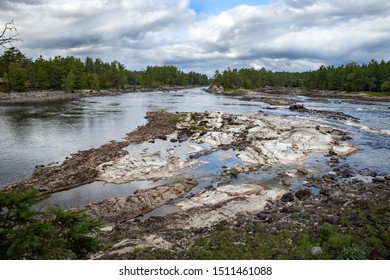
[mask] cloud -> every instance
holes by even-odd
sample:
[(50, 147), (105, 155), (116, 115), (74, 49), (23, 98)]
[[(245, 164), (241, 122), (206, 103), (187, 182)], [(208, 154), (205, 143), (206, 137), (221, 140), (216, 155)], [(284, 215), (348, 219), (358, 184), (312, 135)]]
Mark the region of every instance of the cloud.
[[(163, 1), (153, 0), (131, 1), (115, 1), (93, 0), (80, 1), (72, 0), (45, 0), (31, 1), (19, 1), (13, 5), (13, 9), (8, 9), (2, 18), (14, 18), (23, 41), (21, 48), (26, 48), (34, 52), (35, 49), (40, 51), (45, 50), (49, 53), (53, 50), (64, 54), (77, 48), (95, 47), (98, 54), (100, 48), (104, 49), (111, 48), (114, 52), (122, 51), (115, 48), (132, 48), (133, 44), (137, 47), (144, 41), (149, 40), (151, 47), (162, 38), (171, 39), (171, 34), (177, 32), (177, 26), (184, 26), (195, 17), (195, 12), (188, 8), (188, 1)], [(5, 1), (4, 6), (10, 6), (11, 1)]]
[(220, 5), (218, 14), (198, 14), (192, 9), (189, 0), (120, 0), (116, 1), (104, 0), (20, 0), (16, 1), (4, 0), (0, 2), (0, 23), (14, 19), (23, 40), (18, 46), (31, 57), (43, 56), (68, 55), (100, 57), (106, 61), (117, 60), (122, 62), (130, 69), (141, 69), (149, 65), (174, 64), (185, 70), (195, 69), (211, 74), (217, 69), (222, 70), (227, 67), (264, 67), (274, 70), (299, 71), (318, 68), (321, 64), (344, 64), (352, 61), (366, 62), (373, 58), (390, 60), (390, 2), (382, 0), (363, 1), (359, 0), (287, 0), (283, 2), (266, 1), (270, 4), (253, 5), (254, 1), (238, 1), (249, 5), (241, 5), (224, 10)]
[[(266, 62), (274, 59), (273, 66), (278, 70), (303, 70), (301, 66), (335, 63), (345, 63), (347, 59), (360, 62), (371, 59), (370, 55), (376, 55), (378, 59), (384, 58), (389, 60), (390, 43), (390, 4), (385, 1), (334, 1), (296, 0), (282, 3), (259, 6), (239, 6), (208, 18), (193, 25), (190, 29), (191, 40), (198, 43), (200, 49), (205, 53), (215, 53), (228, 59), (240, 60), (250, 65), (254, 59)], [(291, 61), (290, 66), (286, 68), (286, 60)], [(364, 57), (354, 55), (357, 52), (360, 56), (364, 52)], [(278, 67), (278, 61), (284, 61)], [(307, 63), (299, 63), (299, 61), (307, 61)]]

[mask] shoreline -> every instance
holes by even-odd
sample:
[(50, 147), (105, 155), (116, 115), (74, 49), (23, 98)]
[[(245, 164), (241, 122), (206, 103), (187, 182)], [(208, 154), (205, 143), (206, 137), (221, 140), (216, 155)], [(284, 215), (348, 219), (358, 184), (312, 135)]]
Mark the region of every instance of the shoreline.
[(184, 89), (188, 89), (198, 87), (196, 86), (164, 86), (156, 88), (145, 88), (137, 86), (133, 86), (123, 90), (107, 90), (97, 91), (81, 90), (70, 93), (63, 91), (53, 91), (49, 90), (43, 91), (15, 92), (8, 93), (0, 92), (0, 105), (15, 105), (27, 103), (38, 103), (53, 102), (71, 100), (75, 100), (87, 97), (112, 96), (129, 93), (156, 92), (163, 91), (161, 92), (171, 91), (175, 91)]
[[(297, 87), (298, 88), (288, 87), (264, 87), (257, 90), (236, 89), (234, 90), (226, 90), (222, 87), (220, 87), (213, 85), (204, 90), (209, 93), (226, 95), (227, 96), (240, 96), (248, 99), (252, 98), (256, 99), (256, 95), (262, 95), (264, 96), (263, 100), (267, 100), (267, 96), (272, 97), (268, 100), (286, 100), (285, 96), (291, 96), (291, 97), (299, 95), (305, 96), (313, 98), (318, 98), (319, 101), (323, 98), (340, 99), (351, 99), (356, 101), (367, 102), (390, 102), (390, 95), (384, 96), (374, 96), (364, 92), (351, 92), (341, 91), (319, 90), (309, 90)], [(301, 100), (300, 102), (305, 102)], [(282, 105), (287, 105), (283, 103)], [(274, 97), (279, 96), (281, 97)]]

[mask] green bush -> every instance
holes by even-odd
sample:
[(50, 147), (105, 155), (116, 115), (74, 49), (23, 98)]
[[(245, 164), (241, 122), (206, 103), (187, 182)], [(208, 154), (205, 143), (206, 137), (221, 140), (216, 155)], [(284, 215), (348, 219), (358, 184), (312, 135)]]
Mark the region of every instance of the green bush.
[(81, 211), (66, 211), (58, 206), (51, 206), (47, 209), (43, 211), (33, 210), (31, 206), (47, 198), (49, 196), (41, 196), (36, 190), (16, 192), (6, 192), (2, 190), (0, 192), (0, 259), (82, 259), (87, 258), (90, 253), (98, 251), (101, 247), (101, 241), (91, 235), (97, 230), (100, 223), (98, 220), (89, 217)]

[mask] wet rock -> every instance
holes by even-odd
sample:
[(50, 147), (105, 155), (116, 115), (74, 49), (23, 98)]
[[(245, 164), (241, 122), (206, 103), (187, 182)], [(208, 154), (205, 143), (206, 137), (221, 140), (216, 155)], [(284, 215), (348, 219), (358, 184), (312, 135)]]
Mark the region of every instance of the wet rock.
[(303, 106), (304, 105), (296, 104), (292, 104), (294, 105), (290, 105), (289, 110), (293, 111), (302, 112), (308, 112), (312, 114), (320, 114), (327, 117), (328, 118), (340, 120), (350, 120), (356, 122), (360, 121), (359, 120), (359, 119), (350, 115), (344, 114), (346, 113), (330, 111), (322, 110), (308, 109)]
[(377, 177), (378, 176), (378, 172), (374, 171), (369, 172), (369, 175), (372, 177)]
[(299, 199), (301, 200), (305, 200), (309, 198), (312, 194), (313, 193), (309, 190), (311, 189), (302, 189), (295, 192), (295, 196)]
[(384, 174), (384, 178), (387, 180), (390, 180), (390, 174), (386, 174), (385, 176)]
[[(311, 152), (319, 152), (330, 153), (333, 149), (335, 154), (348, 154), (355, 148), (350, 144), (338, 144), (343, 134), (338, 130), (324, 126), (319, 127), (311, 122), (289, 117), (285, 118), (254, 115), (248, 116), (227, 114), (219, 112), (198, 113), (196, 119), (192, 119), (190, 113), (175, 114), (164, 112), (156, 112), (147, 114), (149, 122), (146, 126), (140, 127), (134, 132), (128, 135), (128, 139), (135, 141), (143, 140), (146, 134), (150, 140), (152, 134), (157, 137), (164, 131), (170, 131), (169, 139), (190, 140), (199, 143), (207, 143), (214, 148), (223, 149), (233, 149), (242, 151), (238, 156), (242, 161), (252, 164), (267, 164), (278, 163), (291, 164), (303, 159)], [(201, 133), (193, 129), (194, 126), (206, 130)], [(174, 122), (176, 130), (171, 127)], [(151, 128), (151, 135), (147, 135), (149, 130)]]
[(283, 195), (282, 196), (280, 200), (283, 202), (290, 202), (294, 201), (294, 195), (290, 192), (288, 192)]
[(10, 190), (31, 189), (35, 188), (44, 193), (52, 193), (62, 191), (80, 186), (95, 181), (99, 175), (99, 165), (112, 161), (124, 156), (129, 153), (121, 149), (129, 145), (128, 141), (119, 142), (113, 141), (96, 148), (77, 152), (66, 159), (62, 164), (58, 165), (38, 166), (30, 179), (11, 184), (5, 187), (6, 190)]
[(307, 175), (309, 172), (303, 167), (301, 166), (297, 168), (297, 171), (302, 174), (305, 175)]
[(298, 104), (294, 104), (289, 106), (289, 110), (293, 111), (304, 112), (308, 112), (309, 110), (302, 105)]
[(337, 164), (340, 162), (338, 158), (339, 157), (334, 156), (333, 155), (329, 161), (330, 163)]
[(320, 195), (329, 196), (331, 195), (332, 191), (329, 189), (324, 188), (320, 188), (319, 190)]
[(187, 180), (187, 181), (163, 185), (147, 189), (142, 189), (138, 190), (132, 195), (127, 197), (113, 198), (106, 199), (101, 202), (93, 203), (86, 206), (82, 207), (87, 213), (104, 221), (107, 223), (112, 222), (117, 222), (134, 218), (173, 201), (178, 198), (183, 196), (189, 192), (193, 187), (197, 185), (197, 182), (193, 180)]
[(180, 219), (175, 221), (180, 225), (181, 228), (191, 228), (208, 227), (229, 219), (231, 219), (240, 214), (256, 213), (264, 209), (270, 199), (273, 201), (283, 194), (284, 194), (284, 190), (274, 189), (267, 189), (261, 186), (253, 184), (243, 184), (239, 185), (227, 185), (219, 187), (213, 190), (206, 190), (196, 195), (190, 199), (178, 203), (177, 206), (186, 211), (190, 215), (186, 220)]
[(384, 183), (386, 181), (385, 178), (379, 177), (373, 177), (372, 180), (372, 182), (379, 183)]
[(144, 125), (139, 127), (131, 133), (128, 133), (126, 139), (132, 143), (139, 143), (153, 139), (161, 139), (166, 140), (168, 135), (172, 134), (176, 129), (176, 124), (182, 120), (187, 114), (181, 113), (174, 113), (163, 111), (158, 111), (156, 112), (148, 112), (145, 117), (148, 121), (148, 123)]
[(291, 184), (291, 183), (288, 177), (284, 177), (283, 179), (282, 177), (282, 184), (285, 186), (290, 186)]
[(351, 154), (357, 151), (357, 147), (347, 144), (341, 144), (333, 147), (333, 152), (338, 156), (346, 156)]

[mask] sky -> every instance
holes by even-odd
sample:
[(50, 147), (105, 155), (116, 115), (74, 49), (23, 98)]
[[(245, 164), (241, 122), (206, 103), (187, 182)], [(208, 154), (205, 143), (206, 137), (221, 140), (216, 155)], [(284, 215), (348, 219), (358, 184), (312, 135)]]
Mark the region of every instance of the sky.
[(45, 58), (71, 55), (84, 59), (88, 56), (94, 58), (100, 58), (107, 63), (116, 60), (124, 64), (128, 70), (143, 70), (149, 65), (174, 65), (184, 71), (197, 71), (212, 76), (216, 70), (223, 70), (227, 68), (264, 68), (274, 71), (301, 71), (314, 70), (323, 65), (339, 65), (351, 62), (366, 63), (373, 59), (390, 61), (390, 1), (386, 0), (225, 0), (216, 1), (194, 0), (18, 0), (0, 0), (0, 26), (13, 19), (23, 42), (18, 42), (14, 45), (33, 60), (41, 55)]

